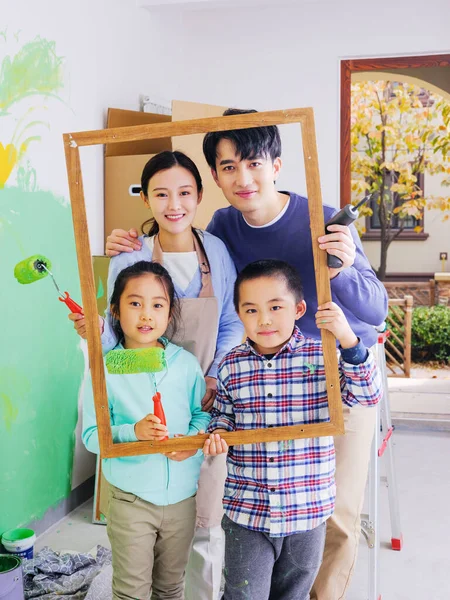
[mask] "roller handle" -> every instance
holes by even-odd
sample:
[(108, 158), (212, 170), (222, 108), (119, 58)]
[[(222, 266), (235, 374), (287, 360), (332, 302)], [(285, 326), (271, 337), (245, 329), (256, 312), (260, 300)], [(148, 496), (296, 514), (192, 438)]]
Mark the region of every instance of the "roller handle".
[[(162, 405), (161, 400), (161, 396), (160, 392), (156, 392), (153, 397), (154, 407), (154, 415), (160, 419), (161, 423), (162, 424), (167, 426), (167, 424), (165, 414)], [(161, 441), (168, 439), (168, 436), (165, 436)]]
[(84, 314), (83, 311), (82, 307), (78, 304), (72, 299), (67, 291), (64, 292), (66, 298), (59, 297), (60, 301), (66, 304), (72, 314), (73, 313)]

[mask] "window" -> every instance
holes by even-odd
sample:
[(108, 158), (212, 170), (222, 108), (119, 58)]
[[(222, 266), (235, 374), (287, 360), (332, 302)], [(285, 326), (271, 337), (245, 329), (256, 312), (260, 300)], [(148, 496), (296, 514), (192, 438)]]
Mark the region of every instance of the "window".
[[(424, 221), (423, 214), (420, 220), (411, 216), (404, 219), (400, 219), (397, 214), (393, 214), (391, 218), (391, 232), (398, 231), (402, 226), (402, 231), (396, 236), (395, 240), (423, 240), (427, 239), (429, 235), (424, 232)], [(366, 218), (366, 231), (361, 238), (364, 240), (380, 240), (381, 228), (378, 212), (378, 208), (377, 198), (374, 198), (371, 203), (371, 207), (373, 211), (372, 216)], [(401, 205), (402, 201), (398, 193), (392, 193), (392, 204), (391, 209)], [(388, 187), (397, 181), (397, 173), (391, 171), (389, 174), (390, 181), (386, 181)], [(417, 184), (423, 191), (424, 187), (424, 178), (422, 172), (417, 175)], [(418, 226), (422, 227), (421, 233), (413, 230)]]

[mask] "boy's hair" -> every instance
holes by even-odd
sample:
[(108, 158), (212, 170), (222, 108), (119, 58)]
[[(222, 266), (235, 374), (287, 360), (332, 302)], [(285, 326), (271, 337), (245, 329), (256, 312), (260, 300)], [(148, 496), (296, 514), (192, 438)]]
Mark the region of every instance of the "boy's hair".
[[(203, 143), (203, 152), (206, 160), (210, 168), (216, 171), (217, 149), (219, 142), (223, 139), (229, 140), (235, 147), (237, 155), (243, 160), (258, 158), (258, 157), (271, 158), (272, 162), (281, 155), (281, 140), (278, 128), (277, 126), (263, 126), (253, 128), (233, 130), (214, 132), (210, 132), (205, 135)], [(224, 111), (223, 116), (228, 116), (239, 115), (259, 112), (253, 109), (245, 110), (230, 108)]]
[(178, 329), (180, 318), (180, 309), (177, 296), (172, 279), (168, 272), (163, 266), (156, 262), (144, 261), (140, 261), (122, 270), (118, 275), (116, 279), (110, 301), (111, 313), (113, 320), (113, 329), (119, 341), (123, 341), (124, 335), (119, 320), (114, 317), (118, 315), (120, 320), (120, 300), (127, 283), (134, 278), (138, 278), (148, 273), (154, 275), (160, 282), (168, 296), (169, 302), (169, 312), (171, 337), (173, 337)]
[(293, 295), (297, 303), (302, 301), (304, 298), (303, 288), (301, 278), (296, 268), (284, 261), (269, 259), (265, 259), (250, 263), (238, 275), (235, 283), (233, 300), (236, 312), (239, 312), (239, 292), (241, 284), (247, 281), (254, 280), (263, 277), (279, 278), (284, 280), (288, 289)]

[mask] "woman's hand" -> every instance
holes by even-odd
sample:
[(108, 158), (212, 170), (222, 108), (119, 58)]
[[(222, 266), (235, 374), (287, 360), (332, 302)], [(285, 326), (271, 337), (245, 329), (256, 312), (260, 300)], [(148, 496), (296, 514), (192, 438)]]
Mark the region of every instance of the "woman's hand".
[(210, 412), (213, 406), (216, 393), (217, 380), (215, 378), (207, 376), (205, 377), (206, 387), (206, 391), (201, 403), (202, 409), (205, 412)]
[(138, 440), (143, 441), (153, 440), (160, 441), (164, 439), (168, 434), (168, 430), (166, 426), (161, 423), (160, 419), (153, 414), (149, 414), (141, 420), (136, 423), (134, 427), (135, 433)]
[(114, 229), (107, 238), (106, 249), (106, 256), (112, 257), (124, 252), (130, 252), (141, 249), (141, 243), (138, 239), (138, 233), (136, 229), (130, 229), (128, 232), (121, 229)]
[[(74, 328), (78, 334), (81, 338), (86, 339), (87, 335), (86, 330), (86, 325), (85, 316), (81, 314), (77, 313), (69, 313), (68, 317), (74, 324)], [(99, 315), (99, 324), (100, 334), (103, 334), (104, 328), (104, 319)]]
[(205, 456), (216, 456), (220, 454), (228, 452), (228, 446), (227, 442), (220, 437), (220, 433), (227, 433), (227, 431), (223, 429), (216, 429), (209, 437), (205, 442), (203, 448), (203, 452)]
[(353, 265), (356, 255), (356, 247), (350, 230), (348, 226), (334, 224), (327, 228), (330, 233), (327, 234), (318, 238), (320, 249), (326, 250), (328, 254), (334, 255), (341, 259), (343, 264), (339, 269), (329, 268), (330, 279), (332, 279), (343, 270)]
[(335, 302), (328, 302), (318, 307), (315, 317), (318, 329), (326, 329), (333, 333), (337, 340), (339, 341), (342, 348), (350, 348), (356, 346), (358, 343), (358, 339), (349, 324), (341, 308)]

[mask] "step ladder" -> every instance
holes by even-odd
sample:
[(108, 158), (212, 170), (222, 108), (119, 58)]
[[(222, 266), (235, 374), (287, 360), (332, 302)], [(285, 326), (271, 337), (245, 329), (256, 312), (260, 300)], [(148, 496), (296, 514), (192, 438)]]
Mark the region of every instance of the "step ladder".
[[(383, 395), (377, 407), (377, 415), (375, 431), (371, 450), (368, 480), (369, 513), (361, 516), (361, 529), (369, 548), (369, 591), (368, 600), (381, 600), (379, 581), (380, 570), (379, 559), (380, 542), (379, 527), (379, 505), (380, 481), (387, 483), (391, 529), (391, 546), (393, 550), (401, 551), (403, 543), (400, 521), (400, 516), (392, 441), (392, 435), (394, 431), (391, 418), (385, 351), (385, 342), (390, 332), (385, 331), (379, 331), (375, 349), (376, 361), (381, 374), (383, 389)], [(385, 460), (386, 472), (386, 477), (380, 478), (380, 459)]]

